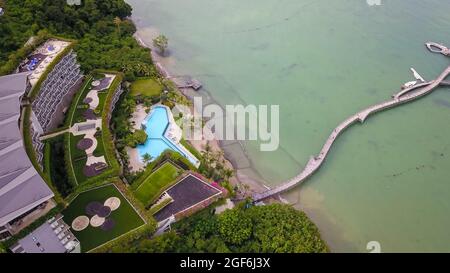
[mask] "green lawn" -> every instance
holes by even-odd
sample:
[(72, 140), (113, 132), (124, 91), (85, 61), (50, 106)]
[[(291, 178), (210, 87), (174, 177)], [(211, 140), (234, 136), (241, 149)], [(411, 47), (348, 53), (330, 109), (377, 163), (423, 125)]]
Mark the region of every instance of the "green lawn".
[[(89, 80), (82, 90), (80, 90), (81, 94), (78, 98), (79, 98), (78, 103), (75, 107), (75, 111), (74, 111), (71, 125), (72, 125), (76, 123), (87, 121), (86, 120), (83, 115), (83, 114), (89, 107), (89, 105), (83, 102), (90, 90), (89, 88), (91, 85), (92, 80)], [(77, 97), (78, 96), (73, 97), (76, 99)]]
[(167, 162), (162, 165), (162, 166), (152, 173), (139, 184), (135, 186), (134, 193), (136, 198), (140, 201), (146, 206), (150, 205), (167, 189), (176, 182), (176, 179), (179, 175), (180, 170), (171, 163)]
[(163, 86), (158, 82), (154, 79), (150, 78), (142, 78), (144, 79), (139, 79), (133, 82), (131, 86), (131, 95), (135, 96), (138, 95), (148, 96), (149, 97), (156, 96), (160, 95), (163, 90)]
[(108, 94), (108, 92), (104, 91), (100, 92), (98, 92), (99, 101), (99, 105), (97, 107), (95, 111), (98, 111), (96, 112), (100, 113), (100, 115), (99, 113), (100, 117), (103, 110), (106, 98)]
[(71, 230), (78, 239), (80, 241), (82, 252), (86, 252), (120, 236), (138, 227), (142, 226), (144, 222), (140, 216), (136, 212), (128, 201), (123, 196), (113, 184), (82, 193), (75, 198), (63, 212), (65, 222), (70, 225), (75, 218), (82, 215), (86, 215), (85, 210), (86, 206), (91, 202), (97, 201), (102, 203), (110, 197), (117, 197), (121, 200), (121, 204), (119, 208), (111, 213), (109, 217), (115, 222), (115, 226), (110, 231), (105, 231), (100, 228), (95, 228), (90, 226), (79, 232)]

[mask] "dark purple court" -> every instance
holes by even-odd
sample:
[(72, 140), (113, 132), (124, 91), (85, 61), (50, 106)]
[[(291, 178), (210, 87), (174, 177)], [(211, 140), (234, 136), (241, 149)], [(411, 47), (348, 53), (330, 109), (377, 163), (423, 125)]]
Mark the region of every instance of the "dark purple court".
[(92, 147), (93, 143), (93, 140), (86, 138), (84, 138), (80, 140), (77, 144), (77, 148), (81, 150), (86, 150)]
[(92, 90), (95, 90), (100, 91), (106, 89), (110, 83), (112, 79), (112, 77), (105, 77), (98, 81), (100, 82), (99, 86), (93, 87)]
[(93, 177), (98, 175), (102, 173), (106, 170), (107, 166), (105, 163), (94, 163), (94, 164), (87, 166), (86, 165), (83, 169), (83, 174), (87, 177)]
[(188, 176), (184, 178), (174, 186), (167, 191), (174, 201), (155, 214), (154, 218), (159, 222), (187, 209), (194, 205), (203, 201), (221, 192), (221, 191), (203, 182), (198, 178), (189, 174)]
[(84, 111), (82, 115), (83, 115), (83, 117), (87, 120), (96, 120), (98, 118), (94, 111), (95, 110), (89, 109), (88, 109)]

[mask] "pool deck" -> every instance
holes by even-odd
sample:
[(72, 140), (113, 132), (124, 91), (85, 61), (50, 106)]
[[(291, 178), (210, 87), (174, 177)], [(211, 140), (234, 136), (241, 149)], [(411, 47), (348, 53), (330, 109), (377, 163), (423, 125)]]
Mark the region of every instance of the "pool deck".
[[(169, 145), (167, 146), (172, 146), (176, 147), (180, 151), (174, 150), (177, 152), (181, 152), (192, 164), (198, 168), (201, 162), (189, 151), (183, 146), (180, 142), (182, 138), (182, 132), (181, 128), (177, 125), (174, 119), (170, 108), (161, 104), (157, 104), (153, 105), (149, 113), (147, 114), (144, 107), (142, 105), (138, 105), (130, 120), (134, 123), (133, 128), (135, 130), (145, 128), (147, 122), (151, 116), (155, 108), (165, 108), (169, 124), (163, 135), (164, 139), (161, 139)], [(128, 148), (127, 151), (130, 158), (130, 162), (129, 167), (132, 171), (142, 170), (145, 166), (141, 160), (138, 148)]]

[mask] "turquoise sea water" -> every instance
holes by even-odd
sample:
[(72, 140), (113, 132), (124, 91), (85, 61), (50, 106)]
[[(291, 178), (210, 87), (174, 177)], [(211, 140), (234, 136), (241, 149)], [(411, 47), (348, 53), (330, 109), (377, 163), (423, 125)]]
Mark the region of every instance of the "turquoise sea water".
[[(248, 159), (242, 156), (239, 147), (229, 146), (226, 150), (233, 155), (241, 171), (255, 178), (261, 178), (269, 185), (275, 185), (297, 174), (312, 155), (317, 154), (333, 128), (350, 115), (368, 106), (387, 99), (404, 83), (413, 79), (408, 68), (413, 67), (428, 80), (437, 77), (450, 62), (449, 58), (430, 53), (423, 47), (426, 40), (450, 45), (450, 2), (438, 0), (382, 0), (382, 6), (369, 6), (365, 0), (245, 0), (128, 0), (134, 6), (134, 16), (141, 36), (149, 45), (153, 36), (159, 31), (169, 36), (170, 54), (163, 62), (170, 70), (179, 75), (190, 74), (201, 80), (205, 87), (201, 94), (222, 104), (280, 104), (280, 149), (274, 152), (259, 152), (259, 142), (243, 143)], [(450, 115), (450, 89), (442, 88), (416, 102), (378, 114), (362, 125), (357, 125), (344, 133), (336, 143), (323, 167), (307, 183), (285, 195), (287, 199), (306, 211), (317, 224), (333, 251), (366, 251), (367, 241), (379, 241), (383, 251), (450, 251)]]

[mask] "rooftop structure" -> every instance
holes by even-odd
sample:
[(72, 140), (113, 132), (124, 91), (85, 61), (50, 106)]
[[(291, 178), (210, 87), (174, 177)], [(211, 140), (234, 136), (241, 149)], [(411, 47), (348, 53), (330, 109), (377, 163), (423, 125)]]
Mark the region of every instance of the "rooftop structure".
[(22, 134), (19, 128), (19, 122), (21, 110), (21, 98), (26, 92), (29, 87), (27, 79), (28, 73), (21, 73), (0, 77), (0, 124), (1, 128), (0, 133), (0, 240), (8, 237), (16, 231), (15, 226), (20, 218), (32, 212), (37, 212), (45, 207), (45, 203), (51, 199), (54, 195), (45, 182), (34, 168), (26, 152), (22, 139)]
[(198, 176), (190, 173), (165, 192), (173, 201), (155, 214), (154, 216), (157, 221), (161, 223), (170, 218), (173, 217), (177, 220), (194, 212), (206, 207), (220, 197), (223, 193), (220, 189), (215, 187)]
[(70, 230), (70, 228), (63, 220), (61, 215), (49, 219), (49, 220), (22, 239), (18, 241), (18, 243), (11, 247), (11, 251), (15, 253), (80, 253), (80, 243)]
[[(32, 102), (31, 127), (33, 147), (35, 149), (38, 162), (42, 163), (44, 146), (40, 139), (40, 137), (58, 127), (59, 124), (63, 122), (64, 115), (61, 115), (68, 107), (74, 94), (81, 83), (83, 76), (80, 70), (80, 66), (77, 62), (75, 52), (65, 50), (70, 46), (70, 42), (51, 39), (46, 42), (32, 53), (18, 68), (19, 72), (24, 71), (28, 71), (31, 73), (29, 77), (32, 88), (41, 80), (41, 84), (36, 92), (35, 97)], [(44, 74), (54, 62), (57, 62), (48, 74)], [(56, 58), (62, 54), (66, 54), (59, 59)]]

